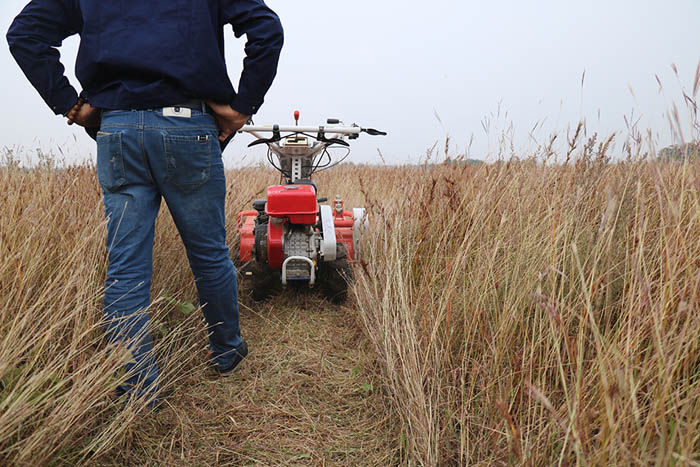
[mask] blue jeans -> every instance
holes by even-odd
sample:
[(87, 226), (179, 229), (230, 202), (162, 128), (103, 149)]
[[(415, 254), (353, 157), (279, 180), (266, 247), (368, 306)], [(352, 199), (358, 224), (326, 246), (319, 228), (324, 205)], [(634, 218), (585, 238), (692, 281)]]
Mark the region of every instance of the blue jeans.
[(97, 137), (97, 173), (104, 197), (105, 213), (108, 220), (107, 248), (109, 260), (104, 301), (107, 336), (111, 343), (122, 342), (133, 347), (133, 361), (127, 365), (128, 382), (118, 390), (126, 393), (136, 386), (139, 393), (145, 393), (158, 389), (158, 373), (148, 329), (155, 221), (163, 196), (184, 244), (208, 327), (213, 362), (221, 371), (230, 368), (237, 348), (241, 345), (236, 274), (226, 242), (225, 217), (226, 184), (217, 128), (211, 115), (192, 109), (190, 118), (164, 116), (161, 109), (149, 110), (105, 111), (102, 116), (101, 130)]

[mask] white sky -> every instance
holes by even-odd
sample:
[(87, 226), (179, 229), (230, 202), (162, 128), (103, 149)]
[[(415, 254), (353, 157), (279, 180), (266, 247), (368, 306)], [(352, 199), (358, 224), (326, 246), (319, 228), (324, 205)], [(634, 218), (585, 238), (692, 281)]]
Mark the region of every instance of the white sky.
[[(497, 134), (512, 121), (517, 149), (525, 151), (537, 144), (528, 136), (535, 123), (544, 121), (543, 127), (535, 132), (536, 141), (543, 142), (554, 129), (563, 131), (584, 117), (589, 131), (626, 133), (623, 116), (641, 117), (640, 128), (652, 128), (662, 146), (671, 142), (664, 114), (673, 99), (681, 104), (681, 87), (690, 92), (700, 56), (700, 0), (547, 0), (433, 1), (361, 0), (267, 0), (280, 16), (287, 36), (277, 78), (255, 123), (291, 123), (293, 110), (300, 109), (303, 123), (317, 125), (330, 116), (389, 131), (389, 137), (363, 137), (354, 144), (353, 161), (378, 161), (377, 148), (390, 164), (418, 160), (437, 140), (442, 148), (446, 134), (450, 134), (452, 155), (464, 151), (472, 136), (471, 157), (483, 158), (497, 148)], [(69, 127), (49, 110), (15, 65), (4, 42), (0, 45), (0, 95), (4, 110), (0, 115), (0, 147), (18, 148), (25, 154), (33, 154), (36, 148), (57, 153), (59, 146), (69, 160), (94, 157), (94, 143), (80, 130)], [(226, 164), (249, 163), (260, 156), (245, 147), (252, 138), (240, 134), (225, 152)], [(239, 41), (227, 30), (227, 59), (232, 82), (237, 83), (241, 67), (243, 39)], [(0, 29), (4, 32), (27, 0), (2, 0), (0, 7)], [(72, 83), (80, 88), (72, 73), (78, 42), (77, 36), (66, 41), (61, 52)], [(492, 130), (487, 137), (481, 123), (489, 115)], [(676, 63), (681, 77), (676, 79), (670, 64)], [(660, 94), (655, 75), (664, 83), (664, 92)], [(580, 80), (585, 69), (586, 76), (583, 88)]]

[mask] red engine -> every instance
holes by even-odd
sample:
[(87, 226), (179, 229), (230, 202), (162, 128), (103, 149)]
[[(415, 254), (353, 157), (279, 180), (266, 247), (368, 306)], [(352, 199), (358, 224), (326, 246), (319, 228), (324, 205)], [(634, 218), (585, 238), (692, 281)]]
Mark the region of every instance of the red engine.
[[(364, 210), (344, 211), (341, 198), (335, 198), (332, 206), (318, 204), (315, 186), (307, 184), (274, 185), (268, 188), (266, 200), (254, 201), (254, 210), (242, 211), (237, 218), (237, 228), (240, 235), (239, 262), (246, 264), (256, 264), (263, 267), (254, 270), (249, 267), (243, 273), (247, 275), (277, 273), (277, 280), (286, 285), (291, 282), (307, 282), (312, 286), (316, 281), (317, 271), (325, 267), (333, 269), (342, 264), (348, 274), (347, 262), (354, 260), (356, 233), (364, 221)], [(343, 277), (333, 277), (336, 282)]]
[[(247, 262), (255, 259), (266, 263), (271, 270), (280, 270), (286, 258), (293, 255), (308, 257), (316, 264), (322, 255), (322, 246), (324, 238), (323, 231), (323, 224), (320, 219), (321, 210), (331, 213), (331, 219), (334, 231), (335, 244), (342, 244), (342, 255), (349, 260), (354, 260), (354, 232), (358, 225), (357, 214), (343, 209), (343, 201), (337, 197), (331, 210), (329, 205), (324, 209), (317, 204), (315, 188), (311, 185), (278, 185), (269, 187), (267, 200), (259, 200), (254, 203), (255, 210), (241, 211), (237, 217), (237, 229), (240, 234), (240, 246), (239, 257), (241, 262)], [(285, 253), (285, 242), (295, 241), (296, 247), (288, 246)]]

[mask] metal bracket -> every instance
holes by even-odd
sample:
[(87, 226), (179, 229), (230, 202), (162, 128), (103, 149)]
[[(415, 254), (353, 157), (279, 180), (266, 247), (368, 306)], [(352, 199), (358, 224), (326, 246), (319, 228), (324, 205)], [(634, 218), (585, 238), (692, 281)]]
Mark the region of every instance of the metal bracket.
[(292, 157), (291, 164), (291, 183), (295, 183), (302, 178), (302, 157)]
[(284, 260), (282, 267), (282, 272), (281, 277), (282, 285), (287, 286), (287, 266), (290, 261), (298, 260), (303, 261), (309, 264), (310, 268), (310, 276), (309, 285), (312, 286), (315, 284), (315, 267), (313, 262), (310, 258), (301, 256), (291, 256)]

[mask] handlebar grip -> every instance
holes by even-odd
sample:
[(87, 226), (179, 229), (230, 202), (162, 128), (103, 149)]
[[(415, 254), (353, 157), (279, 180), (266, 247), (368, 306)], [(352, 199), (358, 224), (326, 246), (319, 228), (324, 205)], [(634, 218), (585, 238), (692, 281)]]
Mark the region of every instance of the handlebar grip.
[(327, 124), (332, 125), (336, 124), (340, 124), (340, 120), (338, 119), (333, 119), (329, 118), (328, 120), (327, 118)]
[(369, 128), (367, 129), (362, 129), (368, 134), (374, 136), (387, 136), (387, 133), (385, 132), (374, 129)]

